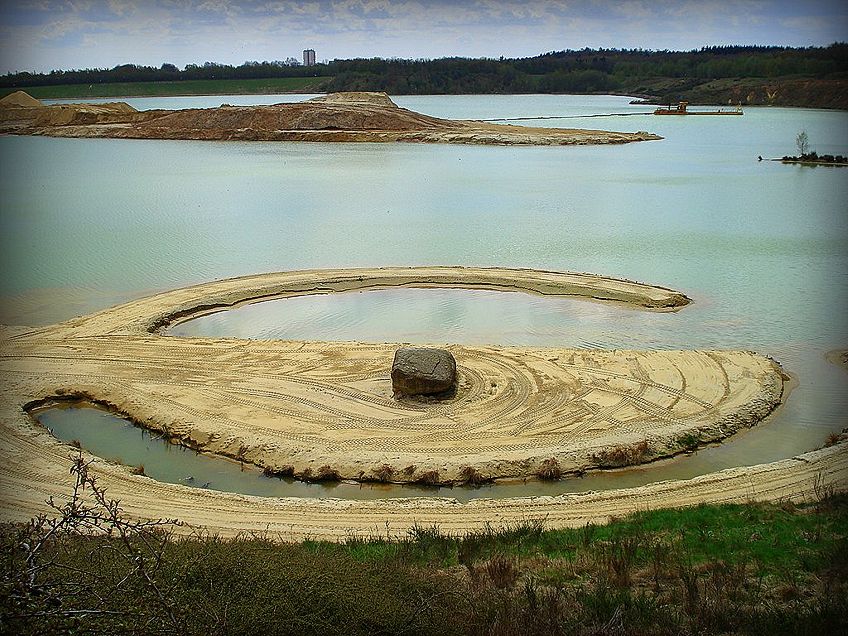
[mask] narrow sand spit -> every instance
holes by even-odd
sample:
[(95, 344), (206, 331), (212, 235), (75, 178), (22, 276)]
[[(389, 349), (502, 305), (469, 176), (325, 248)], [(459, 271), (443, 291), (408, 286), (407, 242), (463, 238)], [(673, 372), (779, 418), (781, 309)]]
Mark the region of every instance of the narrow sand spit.
[(449, 143), (497, 145), (561, 145), (612, 144), (662, 139), (647, 132), (628, 133), (577, 129), (542, 128), (494, 124), (477, 121), (461, 121), (436, 118), (398, 107), (385, 93), (336, 93), (298, 103), (242, 107), (225, 105), (215, 108), (199, 109), (138, 111), (124, 103), (102, 104), (66, 104), (46, 106), (19, 91), (6, 103), (0, 102), (0, 133), (70, 137), (102, 137), (152, 139), (271, 141), (388, 142)]
[[(660, 351), (656, 352), (450, 346), (458, 362), (460, 386), (455, 397), (445, 402), (397, 401), (391, 395), (389, 370), (395, 345), (334, 342), (254, 341), (165, 337), (155, 332), (177, 320), (259, 299), (393, 286), (491, 288), (583, 297), (660, 310), (682, 308), (689, 300), (672, 290), (591, 275), (503, 269), (434, 267), (286, 272), (219, 281), (164, 293), (52, 326), (36, 328), (4, 327), (0, 333), (0, 387), (4, 396), (0, 418), (0, 516), (19, 521), (45, 509), (44, 499), (68, 493), (70, 448), (33, 424), (25, 409), (56, 396), (84, 396), (110, 404), (139, 422), (198, 448), (279, 470), (291, 466), (302, 477), (326, 467), (349, 479), (368, 479), (389, 466), (393, 481), (414, 481), (435, 470), (441, 481), (457, 480), (468, 467), (489, 478), (533, 476), (543, 460), (554, 457), (566, 474), (589, 467), (641, 462), (680, 451), (694, 439), (712, 442), (760, 421), (781, 401), (784, 376), (775, 362), (750, 352)], [(477, 500), (464, 505), (445, 498), (369, 501), (271, 499), (198, 490), (130, 475), (128, 469), (98, 459), (92, 471), (133, 516), (174, 517), (228, 536), (244, 530), (269, 530), (293, 539), (314, 536), (337, 539), (352, 534), (403, 534), (413, 523), (438, 524), (449, 532), (543, 516), (551, 526), (576, 525), (641, 508), (809, 495), (815, 482), (845, 487), (848, 445), (842, 443), (828, 449), (763, 466), (733, 469), (681, 482), (667, 482), (630, 490), (551, 497)]]

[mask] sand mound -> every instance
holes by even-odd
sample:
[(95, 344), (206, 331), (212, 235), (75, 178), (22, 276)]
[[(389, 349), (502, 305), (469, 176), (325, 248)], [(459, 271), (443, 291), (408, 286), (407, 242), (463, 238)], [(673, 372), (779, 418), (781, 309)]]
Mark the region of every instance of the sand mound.
[(391, 108), (398, 108), (396, 104), (392, 101), (386, 93), (382, 92), (342, 92), (338, 93), (332, 93), (322, 96), (310, 99), (308, 102), (337, 104), (356, 103), (368, 104), (374, 106), (381, 106)]
[(136, 109), (122, 101), (112, 103), (94, 104), (77, 103), (52, 105), (40, 110), (34, 123), (39, 126), (60, 126), (74, 124), (112, 123), (126, 121), (126, 116), (138, 113)]
[(0, 99), (0, 106), (9, 107), (36, 108), (41, 108), (45, 106), (42, 102), (32, 97), (24, 91), (16, 91)]

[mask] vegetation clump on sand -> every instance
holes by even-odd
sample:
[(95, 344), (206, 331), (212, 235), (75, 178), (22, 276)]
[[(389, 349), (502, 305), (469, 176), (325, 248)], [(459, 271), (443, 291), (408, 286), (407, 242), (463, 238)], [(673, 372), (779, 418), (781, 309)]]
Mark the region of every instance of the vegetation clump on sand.
[(798, 156), (783, 156), (780, 160), (784, 163), (828, 164), (843, 165), (848, 166), (848, 157), (840, 155), (830, 155), (832, 154), (819, 155), (814, 151)]
[(538, 479), (545, 481), (554, 481), (559, 480), (562, 476), (562, 469), (557, 459), (552, 457), (542, 461), (536, 475)]
[(550, 635), (555, 634), (809, 634), (844, 633), (848, 626), (848, 498), (818, 485), (813, 503), (798, 508), (792, 503), (700, 506), (686, 509), (641, 512), (603, 526), (551, 531), (540, 520), (449, 537), (434, 526), (416, 526), (400, 541), (352, 537), (343, 543), (286, 543), (286, 536), (246, 534), (229, 541), (203, 533), (178, 539), (169, 532), (175, 521), (130, 521), (90, 474), (80, 455), (71, 468), (77, 480), (70, 497), (51, 502), (52, 514), (0, 529), (0, 632), (9, 633), (223, 634), (227, 633), (328, 634)]
[(603, 449), (596, 453), (594, 456), (600, 467), (614, 467), (631, 466), (645, 462), (650, 455), (651, 449), (646, 439), (629, 445), (623, 444)]
[(801, 131), (796, 138), (796, 146), (799, 152), (798, 156), (783, 156), (780, 160), (784, 163), (797, 163), (819, 165), (835, 165), (848, 166), (848, 160), (845, 156), (828, 154), (820, 155), (814, 150), (811, 150), (809, 144), (809, 138), (806, 131)]

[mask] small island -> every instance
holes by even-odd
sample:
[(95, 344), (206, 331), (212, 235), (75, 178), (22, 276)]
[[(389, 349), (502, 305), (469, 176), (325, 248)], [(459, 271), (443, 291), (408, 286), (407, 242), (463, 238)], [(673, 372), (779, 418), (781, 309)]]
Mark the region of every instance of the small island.
[(795, 143), (800, 155), (796, 156), (784, 156), (778, 160), (784, 163), (796, 163), (806, 165), (848, 166), (848, 158), (842, 155), (834, 155), (828, 154), (820, 155), (814, 150), (810, 150), (810, 145), (809, 138), (806, 131), (802, 131), (797, 135)]
[(779, 160), (783, 163), (796, 163), (808, 165), (821, 165), (844, 166), (848, 166), (848, 157), (840, 155), (832, 155), (828, 154), (819, 156), (814, 150), (812, 152), (798, 156), (784, 156)]
[(37, 135), (60, 137), (243, 141), (401, 142), (497, 145), (572, 145), (613, 144), (662, 139), (656, 135), (645, 132), (628, 133), (596, 130), (528, 127), (437, 118), (398, 107), (385, 93), (371, 92), (334, 93), (300, 102), (260, 106), (232, 106), (225, 103), (218, 108), (139, 111), (124, 102), (92, 104), (62, 104), (46, 105), (19, 90), (0, 100), (0, 134)]

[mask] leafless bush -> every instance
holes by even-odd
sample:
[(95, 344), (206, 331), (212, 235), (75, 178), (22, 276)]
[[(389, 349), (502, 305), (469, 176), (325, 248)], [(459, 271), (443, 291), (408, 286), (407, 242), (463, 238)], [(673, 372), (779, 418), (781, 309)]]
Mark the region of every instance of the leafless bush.
[(617, 446), (603, 449), (594, 455), (595, 459), (600, 465), (613, 467), (635, 465), (643, 462), (650, 452), (650, 448), (647, 439), (634, 444)]
[(438, 470), (430, 470), (422, 473), (415, 479), (414, 483), (422, 485), (431, 486), (436, 486), (440, 484), (440, 479)]
[[(84, 616), (93, 619), (130, 617), (128, 608), (114, 610), (110, 602), (131, 589), (144, 589), (154, 605), (153, 615), (146, 614), (151, 623), (177, 633), (181, 631), (182, 624), (177, 610), (156, 578), (170, 534), (168, 528), (179, 523), (173, 520), (135, 521), (126, 518), (118, 500), (111, 499), (89, 471), (90, 461), (85, 461), (80, 453), (74, 458), (70, 471), (75, 480), (68, 502), (61, 503), (51, 498), (46, 501), (53, 512), (39, 515), (6, 539), (4, 550), (6, 562), (1, 574), (4, 618), (0, 626), (25, 633), (31, 625), (53, 625), (60, 631), (72, 621)], [(61, 553), (79, 549), (79, 544), (96, 555), (102, 548), (120, 553), (124, 570), (117, 573), (99, 571), (90, 559), (81, 559), (76, 566), (61, 562)], [(95, 594), (82, 582), (86, 580), (113, 581), (107, 593)], [(138, 629), (146, 631), (143, 623)]]
[(373, 474), (377, 481), (382, 482), (390, 482), (394, 474), (395, 470), (392, 466), (387, 464), (384, 464), (373, 470)]
[(465, 484), (475, 486), (491, 483), (493, 479), (485, 477), (478, 469), (471, 466), (464, 466), (459, 473), (460, 481)]
[(552, 458), (545, 459), (541, 464), (537, 472), (537, 476), (540, 480), (555, 481), (560, 479), (562, 475), (562, 471), (558, 461), (556, 458), (550, 457)]
[(848, 439), (848, 435), (844, 433), (830, 433), (827, 437), (825, 442), (824, 447), (829, 447), (833, 446), (837, 444), (844, 439)]

